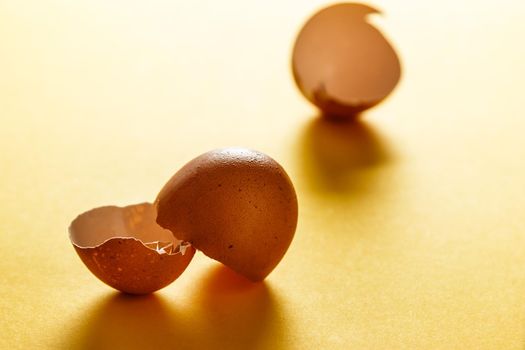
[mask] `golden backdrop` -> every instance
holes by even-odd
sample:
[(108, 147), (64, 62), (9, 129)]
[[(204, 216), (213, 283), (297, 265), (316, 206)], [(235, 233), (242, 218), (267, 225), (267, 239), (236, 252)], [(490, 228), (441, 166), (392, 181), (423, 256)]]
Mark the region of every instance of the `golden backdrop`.
[[(361, 123), (337, 124), (318, 118), (316, 110), (302, 97), (294, 85), (290, 67), (291, 46), (303, 22), (326, 3), (322, 1), (36, 1), (0, 0), (0, 349), (220, 348), (313, 349), (523, 349), (525, 342), (525, 112), (523, 105), (525, 86), (525, 3), (518, 1), (377, 1), (372, 4), (384, 12), (372, 19), (397, 50), (404, 70), (399, 85), (384, 103), (364, 113)], [(282, 164), (295, 183), (299, 201), (299, 223), (295, 238), (284, 260), (263, 284), (251, 284), (199, 253), (179, 280), (154, 295), (134, 298), (119, 294), (95, 279), (80, 261), (67, 237), (67, 226), (76, 215), (93, 207), (111, 204), (124, 205), (153, 199), (166, 180), (188, 160), (212, 148), (240, 145), (265, 152)]]

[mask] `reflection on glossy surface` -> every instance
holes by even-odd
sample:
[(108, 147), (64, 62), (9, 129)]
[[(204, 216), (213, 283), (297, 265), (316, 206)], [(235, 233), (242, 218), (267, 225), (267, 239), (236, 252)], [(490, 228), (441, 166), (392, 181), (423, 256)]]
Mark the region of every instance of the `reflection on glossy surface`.
[(359, 120), (340, 120), (327, 118), (322, 116), (314, 119), (308, 123), (300, 137), (299, 144), (299, 156), (302, 174), (309, 186), (316, 192), (328, 192), (343, 195), (364, 191), (371, 185), (371, 170), (383, 165), (392, 160), (392, 156), (384, 142), (376, 131), (366, 123)]
[(198, 282), (195, 288), (197, 292), (191, 300), (191, 306), (171, 302), (166, 298), (157, 294), (142, 296), (131, 296), (119, 293), (113, 293), (103, 298), (90, 308), (84, 322), (76, 327), (71, 338), (65, 340), (65, 348), (86, 349), (164, 349), (170, 348), (197, 349), (224, 348), (233, 349), (264, 348), (264, 344), (269, 340), (271, 335), (277, 336), (282, 334), (272, 294), (264, 283), (253, 283), (223, 266), (219, 266), (211, 271), (202, 281)]

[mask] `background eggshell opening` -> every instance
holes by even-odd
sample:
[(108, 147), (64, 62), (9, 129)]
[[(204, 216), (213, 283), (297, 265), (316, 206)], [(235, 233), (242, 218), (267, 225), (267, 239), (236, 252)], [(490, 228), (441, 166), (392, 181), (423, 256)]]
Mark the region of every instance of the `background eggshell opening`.
[(351, 115), (373, 106), (385, 98), (396, 87), (401, 75), (401, 65), (395, 51), (379, 30), (367, 21), (367, 16), (379, 12), (369, 6), (353, 3), (343, 3), (328, 7), (318, 12), (308, 20), (297, 36), (292, 55), (292, 68), (295, 81), (303, 95), (328, 115)]

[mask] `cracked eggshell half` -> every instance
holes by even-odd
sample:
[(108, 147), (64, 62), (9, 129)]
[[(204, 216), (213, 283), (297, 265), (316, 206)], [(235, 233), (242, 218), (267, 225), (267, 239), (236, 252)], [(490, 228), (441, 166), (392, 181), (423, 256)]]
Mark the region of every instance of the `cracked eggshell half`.
[(237, 148), (212, 150), (190, 161), (171, 178), (160, 192), (155, 203), (158, 212), (157, 221), (159, 225), (177, 233), (179, 238), (189, 242), (208, 256), (222, 263), (253, 281), (263, 280), (277, 265), (283, 257), (293, 238), (297, 224), (298, 206), (295, 191), (291, 181), (283, 168), (274, 160), (265, 154), (252, 150)]
[(166, 286), (172, 282), (184, 271), (194, 255), (195, 250), (189, 243), (176, 239), (170, 231), (159, 226), (156, 222), (156, 215), (155, 207), (149, 202), (125, 207), (107, 206), (94, 209), (79, 215), (71, 224), (69, 228), (70, 239), (80, 258), (92, 273), (108, 285), (120, 291), (132, 294), (145, 294), (154, 292)]
[(309, 19), (298, 34), (292, 53), (292, 70), (295, 81), (302, 94), (328, 116), (350, 117), (377, 104), (389, 95), (399, 81), (401, 74), (401, 65), (395, 50), (380, 32), (368, 20), (369, 15), (379, 12), (375, 9), (359, 3), (340, 3), (321, 10)]

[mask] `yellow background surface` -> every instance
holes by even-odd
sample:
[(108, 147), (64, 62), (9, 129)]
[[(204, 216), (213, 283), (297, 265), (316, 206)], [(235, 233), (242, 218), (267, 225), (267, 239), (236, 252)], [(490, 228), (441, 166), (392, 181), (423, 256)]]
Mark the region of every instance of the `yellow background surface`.
[[(525, 89), (525, 3), (521, 1), (376, 1), (385, 14), (372, 19), (398, 50), (403, 66), (402, 82), (386, 102), (363, 115), (363, 122), (351, 125), (329, 123), (317, 117), (317, 111), (302, 98), (294, 86), (289, 67), (290, 48), (301, 25), (324, 1), (18, 1), (0, 0), (0, 349), (218, 348), (319, 349), (524, 349), (525, 343), (525, 110), (523, 104)], [(134, 298), (121, 295), (97, 280), (83, 265), (68, 241), (67, 226), (77, 214), (100, 205), (125, 205), (153, 199), (166, 180), (187, 161), (205, 151), (224, 146), (242, 146), (261, 150), (278, 160), (290, 174), (298, 192), (300, 215), (295, 240), (282, 262), (263, 284), (249, 284), (199, 253), (178, 281), (150, 297)]]

